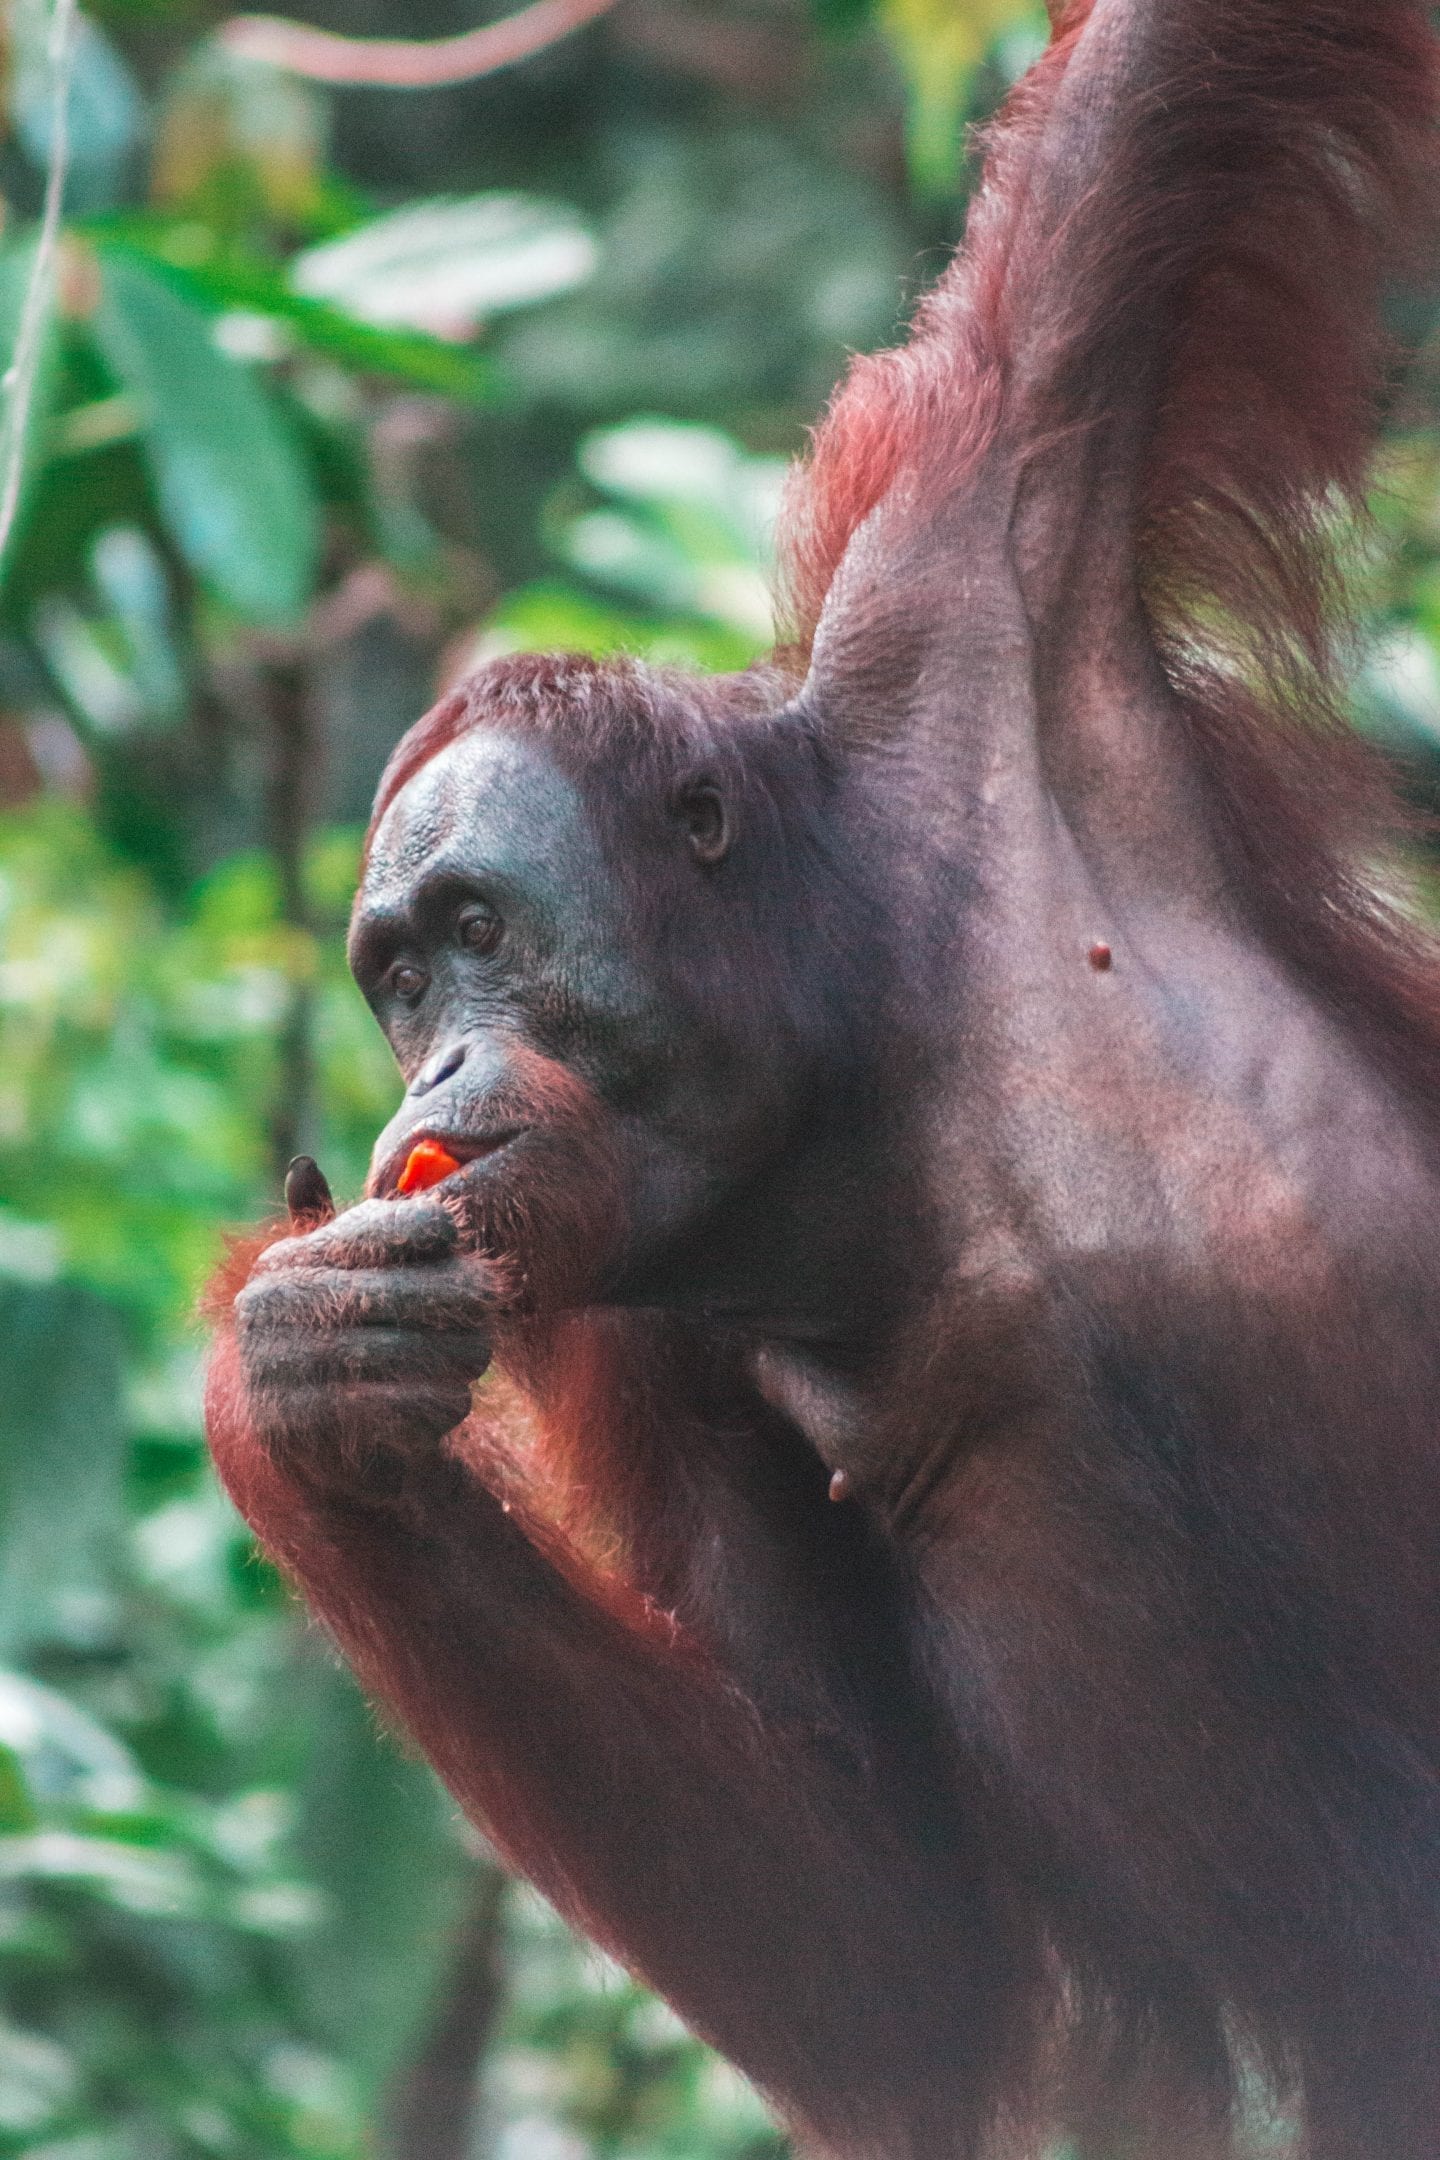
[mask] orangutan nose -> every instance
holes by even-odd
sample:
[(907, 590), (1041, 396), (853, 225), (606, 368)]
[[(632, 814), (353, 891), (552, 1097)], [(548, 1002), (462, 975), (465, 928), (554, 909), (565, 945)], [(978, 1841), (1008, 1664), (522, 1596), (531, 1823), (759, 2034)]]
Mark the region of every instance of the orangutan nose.
[(421, 1096), (432, 1091), (455, 1074), (465, 1062), (467, 1045), (462, 1041), (455, 1041), (435, 1053), (420, 1070), (410, 1084), (407, 1092), (411, 1096)]

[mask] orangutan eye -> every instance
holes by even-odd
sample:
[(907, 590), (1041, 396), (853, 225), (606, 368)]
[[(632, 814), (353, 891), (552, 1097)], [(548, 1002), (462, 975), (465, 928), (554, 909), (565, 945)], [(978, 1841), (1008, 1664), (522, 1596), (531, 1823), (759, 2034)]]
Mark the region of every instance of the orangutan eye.
[(406, 1002), (413, 1003), (422, 995), (430, 980), (426, 971), (409, 963), (397, 962), (388, 972), (385, 985), (395, 996)]
[(489, 953), (495, 950), (503, 934), (504, 927), (501, 917), (492, 909), (482, 903), (472, 903), (461, 910), (456, 919), (455, 932), (457, 940), (465, 949), (480, 953)]

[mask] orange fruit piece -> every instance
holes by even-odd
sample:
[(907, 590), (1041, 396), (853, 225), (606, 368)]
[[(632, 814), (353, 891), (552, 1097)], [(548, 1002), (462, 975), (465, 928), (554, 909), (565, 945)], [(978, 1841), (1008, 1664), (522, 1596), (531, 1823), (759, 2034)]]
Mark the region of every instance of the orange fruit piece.
[(402, 1196), (427, 1189), (442, 1181), (461, 1167), (459, 1161), (437, 1141), (426, 1139), (418, 1143), (410, 1153), (398, 1181), (397, 1190)]

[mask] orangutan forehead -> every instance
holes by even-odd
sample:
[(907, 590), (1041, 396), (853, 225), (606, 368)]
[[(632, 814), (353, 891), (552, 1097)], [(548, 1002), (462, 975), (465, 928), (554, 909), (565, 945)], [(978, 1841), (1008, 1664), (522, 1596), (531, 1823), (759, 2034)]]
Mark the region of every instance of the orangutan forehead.
[(407, 782), (385, 813), (373, 838), (362, 888), (362, 903), (375, 907), (397, 906), (419, 877), (439, 863), (521, 882), (580, 875), (588, 884), (602, 867), (598, 842), (580, 790), (541, 741), (505, 729), (481, 728), (469, 731), (442, 749)]

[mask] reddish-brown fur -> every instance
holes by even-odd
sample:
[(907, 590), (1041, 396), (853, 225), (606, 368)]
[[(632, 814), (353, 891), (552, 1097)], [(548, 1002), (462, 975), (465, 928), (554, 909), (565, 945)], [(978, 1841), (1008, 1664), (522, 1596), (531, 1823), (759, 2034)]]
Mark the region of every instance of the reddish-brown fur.
[(1023, 457), (1124, 424), (1137, 370), (1155, 370), (1154, 412), (1137, 452), (1135, 561), (1148, 619), (1223, 806), (1237, 861), (1277, 937), (1389, 1036), (1423, 1088), (1440, 1086), (1440, 1004), (1432, 955), (1398, 916), (1379, 917), (1369, 883), (1357, 891), (1355, 862), (1396, 831), (1397, 801), (1383, 765), (1345, 726), (1335, 663), (1346, 655), (1333, 519), (1360, 502), (1374, 435), (1380, 355), (1379, 282), (1427, 234), (1437, 64), (1429, 24), (1410, 0), (1207, 0), (1203, 8), (1131, 8), (1136, 33), (1161, 45), (1111, 111), (1112, 140), (1089, 188), (1057, 224), (1032, 202), (1049, 119), (1094, 0), (1054, 10), (1057, 37), (997, 128), (961, 254), (920, 308), (909, 344), (855, 363), (792, 486), (781, 557), (793, 647), (807, 655), (846, 545), (875, 506), (898, 492), (916, 515), (962, 483), (1003, 430)]
[[(789, 631), (773, 668), (717, 689), (571, 658), (511, 660), (457, 691), (404, 738), (382, 783), (374, 825), (439, 751), (478, 728), (536, 736), (589, 788), (601, 823), (706, 762), (762, 820), (778, 789), (745, 761), (787, 699), (835, 766), (861, 769), (895, 903), (894, 978), (859, 985), (883, 1017), (890, 1089), (918, 1105), (883, 1211), (836, 1235), (849, 1272), (902, 1288), (855, 1365), (845, 1417), (707, 1316), (587, 1302), (625, 1231), (625, 1196), (601, 1108), (563, 1068), (523, 1047), (514, 1087), (553, 1137), (534, 1184), (479, 1219), (444, 1203), (494, 1273), (493, 1364), (470, 1417), (441, 1444), (396, 1441), (397, 1470), (320, 1419), (307, 1446), (270, 1432), (230, 1333), (211, 1376), (211, 1441), (235, 1500), (357, 1665), (511, 1860), (748, 2070), (813, 2145), (859, 2160), (1036, 2160), (1062, 2134), (1082, 2160), (1440, 2160), (1440, 1450), (1437, 1446), (1440, 1000), (1434, 950), (1382, 894), (1377, 869), (1402, 825), (1385, 775), (1342, 726), (1336, 520), (1358, 500), (1375, 416), (1380, 281), (1415, 235), (1435, 109), (1435, 42), (1419, 0), (1077, 0), (994, 134), (964, 247), (899, 352), (857, 362), (791, 491), (784, 552)], [(954, 954), (955, 1013), (935, 1007), (928, 940)], [(716, 999), (756, 954), (713, 957)], [(221, 1312), (248, 1275), (252, 1248), (222, 1280)], [(665, 907), (632, 878), (636, 915)]]

